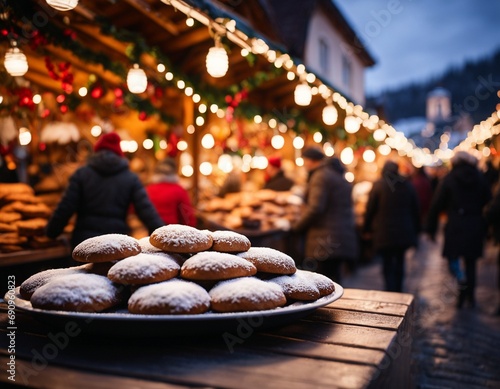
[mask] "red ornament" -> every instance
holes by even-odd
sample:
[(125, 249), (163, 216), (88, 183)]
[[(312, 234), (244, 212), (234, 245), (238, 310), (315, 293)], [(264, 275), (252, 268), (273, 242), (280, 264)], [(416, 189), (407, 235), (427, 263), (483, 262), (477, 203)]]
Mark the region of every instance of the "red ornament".
[(50, 114), (50, 110), (46, 108), (41, 112), (40, 117), (43, 118), (47, 118)]
[(93, 87), (90, 93), (91, 97), (95, 99), (98, 99), (102, 97), (104, 93), (103, 87), (100, 85), (95, 85), (97, 86)]
[(61, 105), (60, 108), (60, 112), (64, 114), (68, 112), (68, 106), (66, 105)]
[(139, 120), (144, 121), (148, 119), (148, 117), (146, 113), (147, 112), (141, 111), (138, 116), (139, 118)]

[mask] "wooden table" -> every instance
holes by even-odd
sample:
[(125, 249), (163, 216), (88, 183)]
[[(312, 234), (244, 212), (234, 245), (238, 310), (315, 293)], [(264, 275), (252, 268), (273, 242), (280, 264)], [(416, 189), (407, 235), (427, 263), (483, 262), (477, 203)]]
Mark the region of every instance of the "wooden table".
[[(18, 311), (16, 317), (15, 350), (16, 362), (16, 384), (32, 387), (57, 388), (139, 388), (143, 389), (205, 387), (226, 388), (284, 388), (288, 389), (321, 388), (411, 388), (410, 355), (414, 314), (413, 295), (354, 289), (346, 289), (343, 297), (301, 319), (277, 328), (239, 333), (239, 340), (230, 347), (220, 334), (187, 337), (169, 336), (151, 338), (142, 337), (148, 330), (117, 339), (107, 336), (68, 336)], [(0, 374), (0, 381), (8, 382), (5, 367), (9, 360), (8, 343), (7, 316), (4, 303), (0, 316), (1, 327), (0, 340), (0, 363), (4, 367)]]

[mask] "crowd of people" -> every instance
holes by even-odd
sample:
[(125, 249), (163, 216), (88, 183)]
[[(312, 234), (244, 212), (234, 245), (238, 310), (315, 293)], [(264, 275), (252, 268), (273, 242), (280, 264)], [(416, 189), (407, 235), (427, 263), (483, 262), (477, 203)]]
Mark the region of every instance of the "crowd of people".
[[(404, 292), (405, 256), (408, 248), (417, 247), (422, 233), (433, 240), (443, 223), (444, 241), (442, 255), (448, 262), (449, 271), (457, 281), (457, 307), (475, 304), (474, 294), (476, 286), (476, 262), (482, 255), (488, 227), (492, 227), (493, 237), (500, 244), (500, 188), (492, 195), (498, 182), (498, 174), (491, 166), (486, 175), (478, 167), (478, 160), (468, 152), (458, 151), (451, 161), (451, 169), (434, 184), (422, 167), (409, 176), (401, 174), (398, 163), (391, 160), (386, 161), (369, 194), (362, 226), (357, 227), (353, 208), (352, 184), (345, 179), (345, 166), (335, 157), (326, 157), (320, 147), (307, 147), (302, 152), (307, 178), (303, 210), (299, 219), (292, 224), (290, 233), (301, 243), (302, 253), (297, 264), (301, 268), (322, 273), (341, 283), (344, 268), (354, 269), (359, 259), (361, 242), (370, 241), (374, 255), (381, 257), (384, 284), (387, 291)], [(197, 225), (196, 214), (188, 192), (180, 185), (175, 159), (169, 158), (158, 162), (149, 183), (143, 185), (136, 174), (131, 171), (120, 147), (120, 137), (115, 133), (102, 135), (93, 148), (95, 153), (89, 157), (86, 165), (78, 169), (71, 177), (68, 185), (46, 228), (47, 236), (55, 238), (61, 234), (72, 217), (76, 216), (71, 241), (73, 247), (87, 238), (106, 233), (130, 233), (126, 217), (133, 209), (150, 232), (163, 225), (174, 224)], [(263, 188), (278, 191), (288, 191), (296, 184), (283, 172), (280, 157), (269, 157)], [(500, 252), (497, 262), (500, 269)], [(500, 271), (498, 282), (500, 288)]]

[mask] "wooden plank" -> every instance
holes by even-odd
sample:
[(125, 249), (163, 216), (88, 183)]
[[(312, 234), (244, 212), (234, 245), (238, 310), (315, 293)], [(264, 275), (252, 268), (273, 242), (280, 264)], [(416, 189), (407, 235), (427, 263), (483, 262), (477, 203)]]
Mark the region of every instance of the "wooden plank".
[(349, 346), (385, 350), (390, 345), (396, 335), (394, 331), (380, 329), (353, 325), (339, 324), (332, 326), (332, 324), (302, 320), (301, 321), (276, 330), (274, 333), (280, 336), (288, 337), (324, 343), (341, 344)]
[(398, 304), (367, 300), (359, 300), (349, 299), (342, 297), (342, 298), (329, 305), (328, 307), (353, 311), (354, 311), (383, 314), (390, 315), (394, 315), (403, 317), (406, 314), (408, 307), (407, 305)]
[[(36, 382), (32, 382), (21, 372), (33, 372), (33, 365), (27, 361), (16, 359), (16, 369), (17, 371), (15, 383), (19, 385), (30, 385), (30, 387), (60, 389), (87, 389), (91, 388), (98, 389), (121, 388), (160, 389), (173, 389), (188, 388), (188, 386), (162, 383), (158, 382), (141, 380), (132, 378), (113, 376), (56, 366), (48, 365), (44, 368), (36, 371)], [(0, 374), (0, 382), (12, 384), (14, 383), (7, 378), (7, 374)], [(4, 367), (8, 361), (8, 357), (4, 356), (0, 356), (0, 362)]]
[(414, 299), (413, 295), (406, 293), (402, 293), (390, 292), (375, 290), (368, 290), (345, 288), (343, 298), (375, 301), (392, 303), (410, 305)]
[(361, 364), (367, 364), (379, 367), (385, 355), (384, 351), (370, 349), (366, 349), (335, 344), (327, 344), (277, 336), (271, 333), (261, 333), (253, 336), (251, 342), (245, 343), (244, 347), (256, 348), (282, 354), (292, 355), (317, 359), (318, 358), (341, 362)]
[(12, 253), (8, 253), (0, 254), (0, 267), (4, 267), (29, 263), (65, 257), (71, 255), (71, 249), (66, 246), (57, 246), (44, 249), (32, 250), (21, 251)]
[(351, 311), (327, 307), (327, 308), (317, 310), (311, 315), (306, 318), (309, 320), (358, 325), (368, 327), (378, 328), (396, 331), (400, 326), (403, 320), (403, 318), (399, 316), (385, 315), (381, 314)]

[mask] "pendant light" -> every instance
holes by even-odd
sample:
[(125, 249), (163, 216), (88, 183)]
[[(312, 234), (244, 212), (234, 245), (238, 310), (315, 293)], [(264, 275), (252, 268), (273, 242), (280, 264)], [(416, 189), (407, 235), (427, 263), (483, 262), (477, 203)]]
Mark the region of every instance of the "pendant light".
[(310, 86), (306, 83), (305, 82), (297, 85), (294, 92), (294, 99), (296, 104), (300, 106), (307, 106), (311, 103), (312, 97), (312, 92)]
[(216, 35), (215, 40), (215, 45), (209, 49), (209, 51), (206, 57), (206, 65), (207, 71), (212, 77), (216, 78), (220, 78), (224, 76), (227, 72), (229, 65), (229, 61), (228, 56), (226, 50), (222, 46), (220, 42), (220, 37)]
[(17, 47), (12, 48), (8, 49), (5, 55), (4, 61), (4, 65), (8, 73), (12, 76), (23, 76), (28, 70), (28, 64), (27, 59), (24, 53)]
[(78, 4), (78, 0), (46, 0), (47, 4), (56, 9), (60, 11), (66, 11), (74, 9)]
[(134, 64), (133, 68), (128, 71), (127, 78), (127, 87), (131, 93), (138, 94), (142, 93), (146, 90), (148, 82), (146, 74), (143, 69), (140, 68), (138, 64)]
[(322, 118), (323, 122), (327, 125), (333, 125), (337, 122), (338, 116), (338, 112), (331, 102), (329, 102), (323, 109), (322, 114)]

